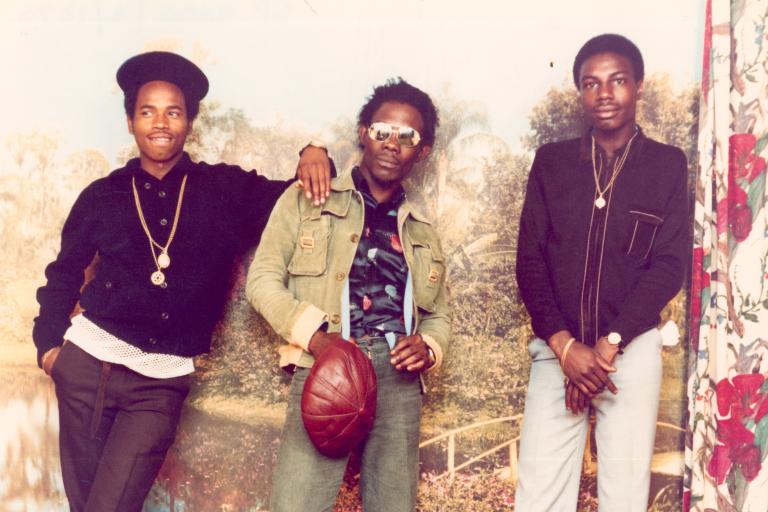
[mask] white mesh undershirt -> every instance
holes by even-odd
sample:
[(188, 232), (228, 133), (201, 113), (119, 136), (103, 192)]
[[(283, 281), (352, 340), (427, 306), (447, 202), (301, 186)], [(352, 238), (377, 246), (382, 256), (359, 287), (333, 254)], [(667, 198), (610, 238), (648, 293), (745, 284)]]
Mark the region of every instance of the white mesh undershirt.
[(80, 313), (71, 319), (71, 325), (65, 333), (64, 338), (73, 343), (95, 358), (106, 362), (123, 365), (132, 370), (145, 376), (153, 378), (171, 378), (189, 374), (195, 371), (193, 358), (169, 354), (148, 353), (114, 336), (89, 320)]

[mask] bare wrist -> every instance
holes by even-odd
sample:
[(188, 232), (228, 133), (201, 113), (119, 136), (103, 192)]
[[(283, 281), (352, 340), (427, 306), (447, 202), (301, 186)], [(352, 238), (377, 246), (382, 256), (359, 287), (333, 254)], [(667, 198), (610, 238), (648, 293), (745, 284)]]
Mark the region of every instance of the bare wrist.
[(547, 344), (553, 351), (558, 358), (561, 359), (562, 353), (565, 346), (573, 337), (569, 331), (565, 330), (560, 330), (548, 338)]

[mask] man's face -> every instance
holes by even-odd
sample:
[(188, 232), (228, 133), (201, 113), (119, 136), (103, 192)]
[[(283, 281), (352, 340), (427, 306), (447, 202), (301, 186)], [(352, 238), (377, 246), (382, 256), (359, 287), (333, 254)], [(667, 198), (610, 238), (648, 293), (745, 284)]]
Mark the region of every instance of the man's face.
[(141, 164), (146, 171), (151, 172), (158, 170), (166, 171), (172, 167), (181, 156), (186, 138), (191, 129), (191, 121), (187, 119), (185, 100), (182, 91), (174, 84), (163, 81), (152, 81), (143, 85), (138, 91), (133, 117), (128, 119), (129, 132), (133, 134), (139, 149)]
[(625, 128), (634, 128), (636, 113), (636, 103), (642, 91), (642, 81), (636, 81), (631, 61), (624, 56), (611, 52), (607, 52), (594, 55), (585, 61), (581, 66), (579, 75), (580, 93), (583, 106), (594, 128), (603, 132), (615, 132)]
[[(370, 138), (368, 132), (368, 126), (359, 126), (359, 141), (363, 149), (363, 154), (360, 168), (361, 172), (371, 187), (389, 188), (394, 185), (398, 184), (408, 176), (414, 164), (428, 155), (431, 147), (421, 142), (414, 147), (401, 146), (397, 139), (397, 132), (393, 131), (392, 135), (387, 140), (377, 141)], [(371, 124), (379, 122), (396, 127), (410, 127), (423, 134), (424, 127), (422, 117), (418, 110), (410, 105), (397, 102), (385, 102), (372, 116)]]

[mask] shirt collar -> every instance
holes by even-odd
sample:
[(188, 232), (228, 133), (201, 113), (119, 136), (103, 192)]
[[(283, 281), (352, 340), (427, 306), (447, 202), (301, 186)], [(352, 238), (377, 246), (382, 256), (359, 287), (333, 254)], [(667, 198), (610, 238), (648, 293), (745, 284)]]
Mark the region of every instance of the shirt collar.
[(132, 176), (145, 179), (152, 181), (156, 181), (171, 182), (180, 181), (184, 174), (188, 174), (194, 167), (193, 163), (188, 153), (183, 152), (181, 157), (173, 167), (163, 179), (159, 180), (147, 172), (141, 167), (139, 157), (127, 161), (126, 168)]
[[(579, 159), (580, 163), (590, 163), (592, 159), (591, 154), (591, 147), (592, 127), (582, 135), (580, 142)], [(646, 138), (640, 126), (636, 125), (637, 135), (633, 145), (634, 149), (630, 152), (634, 154), (637, 149), (642, 146), (641, 142)], [(597, 144), (596, 149), (599, 153), (603, 154), (604, 150)], [(615, 152), (617, 153), (621, 153), (627, 145), (625, 144)]]
[(353, 168), (351, 173), (353, 182), (356, 189), (369, 199), (378, 207), (385, 205), (390, 208), (396, 209), (406, 200), (406, 193), (402, 186), (399, 186), (390, 199), (390, 200), (385, 203), (379, 204), (372, 195), (368, 184), (357, 166)]

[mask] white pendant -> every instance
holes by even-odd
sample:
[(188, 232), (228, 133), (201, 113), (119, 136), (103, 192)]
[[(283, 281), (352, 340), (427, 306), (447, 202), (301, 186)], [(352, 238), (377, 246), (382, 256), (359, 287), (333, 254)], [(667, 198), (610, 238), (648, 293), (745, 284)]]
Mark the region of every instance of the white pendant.
[(606, 202), (602, 195), (598, 197), (594, 202), (595, 206), (599, 209), (601, 209), (606, 206)]
[(158, 266), (162, 269), (168, 268), (171, 262), (170, 258), (167, 252), (163, 251), (158, 257), (157, 262), (158, 262)]
[(156, 271), (151, 274), (151, 281), (154, 285), (158, 286), (162, 285), (165, 281), (165, 276), (163, 272), (159, 270)]

